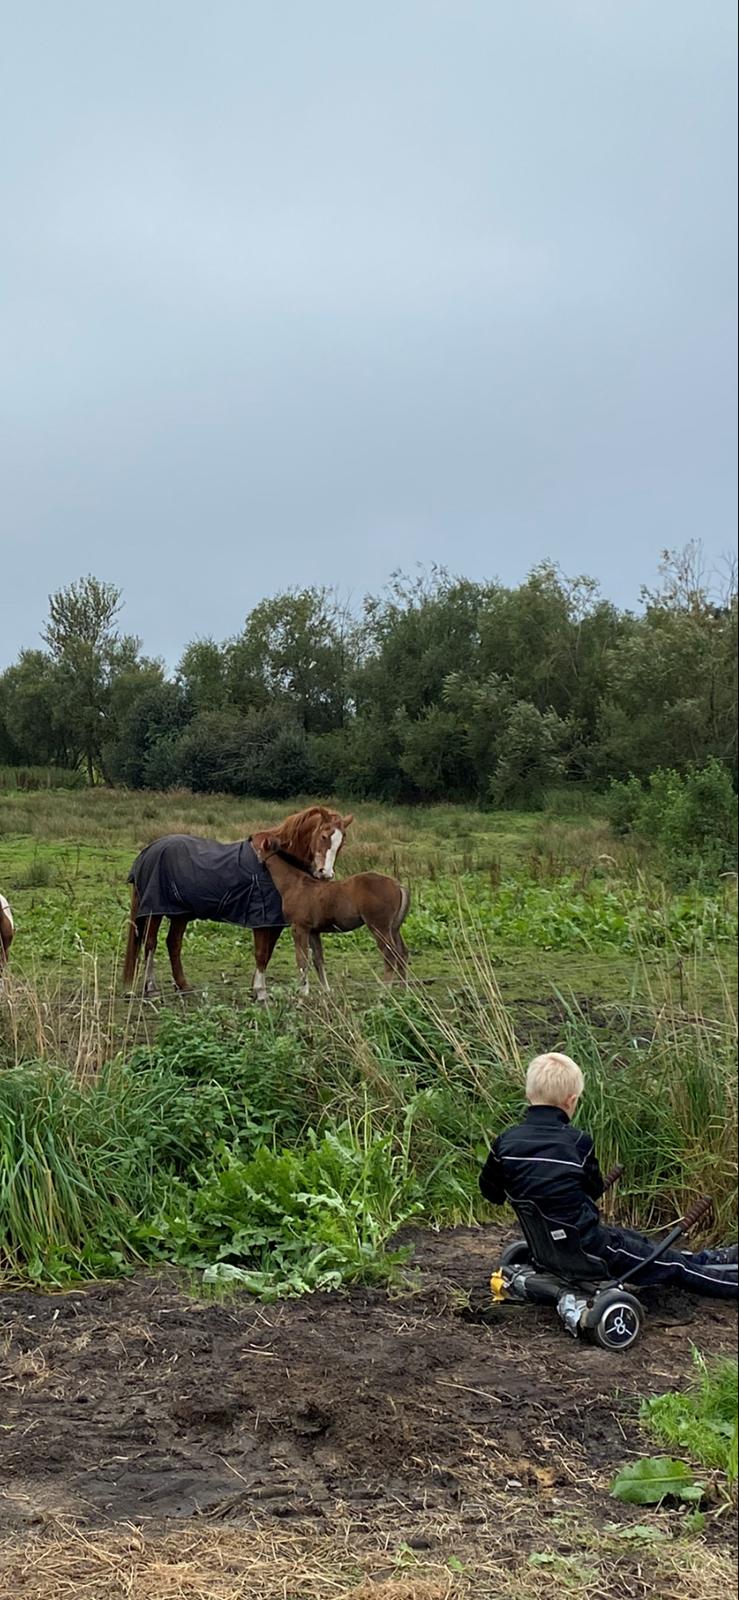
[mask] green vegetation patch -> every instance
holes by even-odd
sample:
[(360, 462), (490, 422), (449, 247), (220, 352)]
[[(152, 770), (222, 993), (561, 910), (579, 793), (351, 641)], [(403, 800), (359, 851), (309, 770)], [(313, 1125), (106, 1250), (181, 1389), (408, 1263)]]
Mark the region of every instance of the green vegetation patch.
[(724, 1359), (708, 1364), (698, 1351), (693, 1351), (694, 1373), (692, 1385), (686, 1391), (665, 1393), (642, 1402), (640, 1417), (647, 1431), (656, 1439), (669, 1447), (683, 1451), (702, 1466), (724, 1472), (732, 1483), (737, 1478), (737, 1444), (739, 1400), (739, 1365), (736, 1360)]

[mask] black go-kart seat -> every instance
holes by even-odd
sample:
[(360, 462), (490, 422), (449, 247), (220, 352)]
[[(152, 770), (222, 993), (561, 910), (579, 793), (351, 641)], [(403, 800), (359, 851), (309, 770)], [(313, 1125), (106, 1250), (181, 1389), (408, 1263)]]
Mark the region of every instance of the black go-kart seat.
[(532, 1265), (573, 1287), (592, 1288), (609, 1279), (609, 1269), (604, 1259), (583, 1249), (576, 1227), (546, 1217), (533, 1201), (520, 1201), (515, 1204), (514, 1209), (524, 1234)]
[[(607, 1350), (627, 1350), (638, 1337), (645, 1317), (639, 1300), (620, 1280), (610, 1277), (606, 1260), (583, 1249), (576, 1227), (546, 1216), (533, 1201), (519, 1201), (513, 1206), (525, 1237), (508, 1246), (490, 1282), (494, 1297), (554, 1303), (562, 1321), (572, 1335), (585, 1334)], [(701, 1197), (629, 1273), (631, 1286), (684, 1235), (691, 1230), (712, 1209), (709, 1197)], [(606, 1188), (621, 1173), (619, 1168), (606, 1181)]]
[(560, 1318), (572, 1335), (584, 1334), (608, 1350), (626, 1350), (638, 1336), (643, 1322), (643, 1309), (635, 1296), (609, 1280), (608, 1266), (604, 1259), (583, 1249), (576, 1228), (547, 1217), (533, 1201), (521, 1201), (513, 1206), (525, 1237), (504, 1250), (500, 1270), (490, 1282), (497, 1298), (503, 1286), (512, 1298), (556, 1305)]

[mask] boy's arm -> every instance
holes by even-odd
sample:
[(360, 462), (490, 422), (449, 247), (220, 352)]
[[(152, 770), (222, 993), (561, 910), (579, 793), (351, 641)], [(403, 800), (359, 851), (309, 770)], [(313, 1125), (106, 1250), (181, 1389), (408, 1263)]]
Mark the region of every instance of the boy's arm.
[(604, 1192), (604, 1183), (593, 1140), (589, 1134), (584, 1132), (580, 1133), (581, 1147), (584, 1157), (582, 1172), (583, 1186), (587, 1195), (595, 1201), (599, 1200)]
[(503, 1182), (503, 1168), (497, 1153), (497, 1141), (488, 1156), (479, 1178), (479, 1186), (484, 1197), (491, 1205), (502, 1206), (506, 1201), (506, 1194)]

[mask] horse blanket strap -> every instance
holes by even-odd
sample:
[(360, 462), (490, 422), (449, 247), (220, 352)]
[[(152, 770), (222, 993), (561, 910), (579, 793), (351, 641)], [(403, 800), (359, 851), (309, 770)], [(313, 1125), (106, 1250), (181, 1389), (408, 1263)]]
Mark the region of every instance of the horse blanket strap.
[(227, 922), (250, 928), (288, 927), (280, 896), (267, 869), (260, 861), (248, 839), (232, 844), (224, 844), (194, 836), (172, 835), (155, 841), (141, 852), (132, 866), (128, 881), (134, 885), (138, 898), (137, 917), (187, 915), (193, 918)]

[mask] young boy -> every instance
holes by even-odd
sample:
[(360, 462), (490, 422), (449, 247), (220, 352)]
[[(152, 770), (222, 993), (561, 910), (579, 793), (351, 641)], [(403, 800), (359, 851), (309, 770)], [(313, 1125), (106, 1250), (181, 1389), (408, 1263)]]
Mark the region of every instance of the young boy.
[[(552, 1052), (537, 1057), (527, 1069), (526, 1092), (529, 1108), (523, 1121), (498, 1136), (479, 1177), (482, 1194), (493, 1205), (532, 1199), (551, 1221), (576, 1225), (584, 1249), (606, 1260), (610, 1276), (628, 1281), (630, 1272), (654, 1248), (648, 1239), (639, 1233), (604, 1226), (596, 1203), (603, 1193), (603, 1181), (591, 1136), (571, 1123), (584, 1087), (583, 1073), (567, 1055)], [(698, 1293), (725, 1298), (737, 1298), (737, 1246), (696, 1252), (669, 1251), (636, 1279), (646, 1285), (676, 1284)]]

